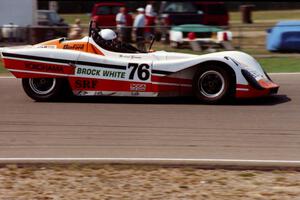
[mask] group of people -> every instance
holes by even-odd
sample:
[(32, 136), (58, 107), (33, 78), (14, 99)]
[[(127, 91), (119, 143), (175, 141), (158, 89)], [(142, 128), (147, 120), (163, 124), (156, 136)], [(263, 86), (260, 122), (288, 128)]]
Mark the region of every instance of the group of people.
[(137, 9), (138, 14), (135, 16), (134, 20), (132, 20), (132, 16), (128, 13), (126, 8), (125, 7), (121, 7), (119, 12), (116, 16), (116, 20), (117, 30), (119, 37), (122, 42), (131, 42), (131, 27), (132, 25), (138, 49), (145, 49), (145, 39), (148, 39), (150, 35), (154, 33), (154, 29), (156, 13), (155, 14), (153, 6), (150, 2), (150, 4), (147, 4), (145, 9), (141, 7)]
[[(121, 7), (118, 14), (117, 13), (116, 18), (115, 17), (117, 30), (119, 40), (124, 43), (128, 43), (132, 42), (131, 36), (132, 34), (132, 29), (133, 27), (133, 32), (135, 36), (135, 39), (138, 50), (145, 51), (145, 40), (149, 41), (151, 35), (154, 34), (154, 29), (156, 14), (154, 11), (153, 5), (154, 4), (150, 3), (146, 5), (145, 9), (141, 7), (137, 9), (137, 14), (133, 20), (132, 16), (130, 15), (125, 7)], [(83, 28), (82, 28), (80, 19), (76, 19), (74, 25), (73, 25), (69, 34), (69, 39), (77, 39), (81, 37), (83, 32)]]

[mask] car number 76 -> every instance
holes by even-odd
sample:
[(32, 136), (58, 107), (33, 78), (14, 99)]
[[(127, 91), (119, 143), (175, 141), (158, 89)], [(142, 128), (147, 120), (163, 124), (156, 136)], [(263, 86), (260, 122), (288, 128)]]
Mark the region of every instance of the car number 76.
[(147, 64), (130, 63), (128, 65), (128, 69), (132, 69), (129, 75), (129, 79), (132, 80), (133, 80), (136, 74), (137, 74), (138, 79), (145, 81), (149, 79), (150, 77), (150, 66)]

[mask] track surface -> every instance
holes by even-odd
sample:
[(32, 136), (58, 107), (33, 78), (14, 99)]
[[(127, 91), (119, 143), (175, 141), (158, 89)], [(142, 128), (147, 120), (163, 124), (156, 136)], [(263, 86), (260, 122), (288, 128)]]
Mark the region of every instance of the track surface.
[(157, 158), (244, 159), (291, 160), (291, 161), (300, 160), (300, 75), (279, 75), (271, 74), (271, 78), (281, 86), (278, 95), (271, 97), (257, 100), (239, 101), (232, 105), (200, 105), (188, 99), (180, 99), (176, 100), (164, 99), (101, 98), (77, 99), (68, 102), (50, 103), (38, 103), (33, 101), (23, 93), (20, 79), (0, 79), (0, 158), (70, 158), (74, 157), (119, 158)]

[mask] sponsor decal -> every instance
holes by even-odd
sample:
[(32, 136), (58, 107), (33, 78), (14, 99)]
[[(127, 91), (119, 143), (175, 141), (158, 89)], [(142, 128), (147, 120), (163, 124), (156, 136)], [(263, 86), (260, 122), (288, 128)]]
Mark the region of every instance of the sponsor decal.
[(136, 59), (140, 59), (143, 57), (131, 55), (121, 55), (123, 54), (119, 55), (120, 58), (125, 58)]
[(75, 83), (75, 88), (78, 89), (95, 89), (97, 85), (98, 81), (96, 80), (76, 80)]
[(131, 96), (139, 96), (140, 93), (135, 91), (136, 92), (131, 92)]
[(125, 79), (125, 72), (111, 71), (107, 70), (103, 70), (103, 75), (104, 77), (117, 78)]
[(101, 70), (99, 69), (81, 68), (77, 68), (76, 74), (77, 73), (79, 75), (90, 75), (97, 76), (101, 76)]
[(84, 48), (84, 44), (75, 44), (71, 45), (67, 44), (63, 46), (63, 49), (67, 49), (78, 50), (83, 50)]
[(60, 73), (64, 73), (64, 68), (61, 66), (57, 66), (48, 64), (38, 63), (25, 63), (25, 69), (41, 71), (46, 72)]
[(76, 71), (76, 75), (81, 75), (95, 77), (109, 78), (124, 79), (126, 78), (126, 72), (122, 71), (104, 70), (91, 67), (77, 67)]
[(58, 46), (54, 45), (40, 45), (36, 46), (36, 48), (55, 48)]
[(141, 92), (146, 91), (146, 84), (141, 84), (133, 83), (131, 84), (130, 85), (130, 90), (133, 91), (140, 91)]

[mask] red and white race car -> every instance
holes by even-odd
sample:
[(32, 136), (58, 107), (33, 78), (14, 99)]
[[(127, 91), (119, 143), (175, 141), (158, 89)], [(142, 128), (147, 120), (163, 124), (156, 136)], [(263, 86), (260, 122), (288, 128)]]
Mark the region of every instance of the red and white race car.
[(2, 56), (5, 67), (15, 76), (22, 79), (23, 87), (28, 96), (37, 101), (49, 101), (63, 97), (67, 89), (71, 90), (76, 96), (123, 96), (146, 97), (195, 96), (202, 102), (209, 103), (216, 103), (228, 98), (245, 98), (265, 96), (271, 94), (277, 93), (279, 86), (272, 81), (255, 59), (246, 53), (235, 51), (227, 51), (202, 55), (194, 55), (161, 51), (143, 52), (128, 44), (104, 40), (98, 33), (100, 29), (91, 23), (89, 35), (79, 40), (67, 40), (63, 38), (48, 41), (24, 48), (2, 48)]

